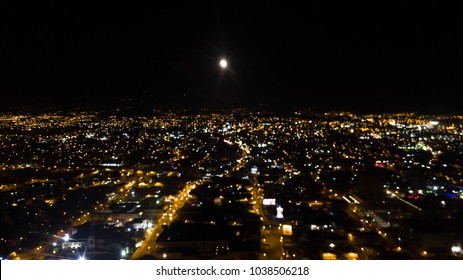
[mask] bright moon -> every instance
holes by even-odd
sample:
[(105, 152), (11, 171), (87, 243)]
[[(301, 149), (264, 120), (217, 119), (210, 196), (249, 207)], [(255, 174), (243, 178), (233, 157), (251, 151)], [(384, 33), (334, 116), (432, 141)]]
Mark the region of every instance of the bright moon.
[(228, 64), (226, 60), (225, 59), (221, 59), (219, 65), (220, 63), (220, 67), (222, 68), (226, 68)]

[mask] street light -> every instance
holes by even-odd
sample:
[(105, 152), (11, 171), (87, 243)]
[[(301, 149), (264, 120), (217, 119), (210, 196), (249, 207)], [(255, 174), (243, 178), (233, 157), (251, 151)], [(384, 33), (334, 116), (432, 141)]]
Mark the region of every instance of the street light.
[(455, 246), (457, 245), (451, 247), (451, 252), (454, 254), (460, 254), (462, 253), (462, 249), (461, 246)]

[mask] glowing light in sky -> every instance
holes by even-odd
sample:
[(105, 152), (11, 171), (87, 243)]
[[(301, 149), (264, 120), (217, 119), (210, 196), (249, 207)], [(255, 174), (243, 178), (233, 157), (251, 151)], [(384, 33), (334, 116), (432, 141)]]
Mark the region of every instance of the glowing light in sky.
[(225, 59), (221, 59), (219, 63), (220, 67), (223, 69), (227, 68), (228, 64), (228, 63)]

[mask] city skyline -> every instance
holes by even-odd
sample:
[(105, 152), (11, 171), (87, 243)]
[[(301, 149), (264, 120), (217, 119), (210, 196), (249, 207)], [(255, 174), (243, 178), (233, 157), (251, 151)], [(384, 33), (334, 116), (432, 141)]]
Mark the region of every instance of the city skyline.
[[(253, 1), (245, 4), (210, 1), (170, 1), (147, 6), (134, 4), (72, 3), (1, 5), (0, 20), (0, 260), (142, 260), (407, 260), (463, 259), (463, 67), (463, 22), (458, 9), (435, 4), (355, 3), (270, 3)], [(310, 274), (308, 266), (299, 268), (299, 276)], [(250, 273), (263, 276), (261, 268)]]
[(18, 259), (276, 259), (462, 259), (463, 189), (462, 165), (463, 115), (379, 114), (355, 114), (347, 112), (318, 113), (303, 111), (281, 114), (253, 110), (233, 109), (219, 112), (215, 110), (195, 112), (165, 110), (142, 116), (119, 115), (102, 111), (61, 111), (42, 113), (6, 113), (0, 115), (0, 211), (0, 259)]

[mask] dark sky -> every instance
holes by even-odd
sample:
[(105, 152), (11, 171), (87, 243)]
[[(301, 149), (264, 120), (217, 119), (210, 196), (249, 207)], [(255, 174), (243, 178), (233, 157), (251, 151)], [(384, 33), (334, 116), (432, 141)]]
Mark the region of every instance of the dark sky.
[[(73, 4), (45, 4), (6, 6), (1, 7), (0, 67), (2, 74), (0, 82), (2, 106), (38, 103), (62, 104), (147, 97), (152, 102), (206, 106), (228, 102), (237, 106), (251, 104), (298, 106), (319, 109), (339, 109), (377, 111), (412, 111), (416, 110), (443, 112), (462, 111), (462, 58), (463, 46), (462, 21), (457, 8), (423, 4), (406, 6), (387, 1), (370, 1), (377, 4), (356, 5), (322, 1), (326, 4), (272, 4), (256, 1), (241, 5), (234, 1), (224, 4), (217, 1), (166, 1), (170, 4), (142, 6), (123, 4), (87, 4), (77, 1)], [(220, 71), (217, 63), (222, 56), (229, 60), (230, 70)]]

